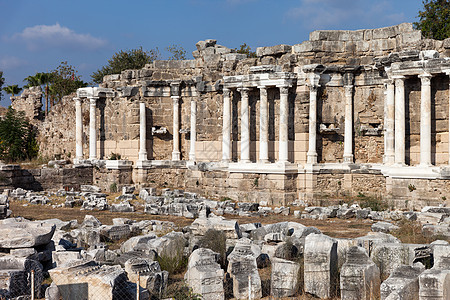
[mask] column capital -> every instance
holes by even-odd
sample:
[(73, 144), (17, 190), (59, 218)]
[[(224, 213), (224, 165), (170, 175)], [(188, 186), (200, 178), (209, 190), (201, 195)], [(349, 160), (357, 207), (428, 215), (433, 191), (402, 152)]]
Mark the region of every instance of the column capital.
[(391, 78), (387, 79), (385, 79), (383, 83), (385, 88), (386, 88), (390, 85), (393, 85), (394, 84), (394, 80)]
[(280, 94), (288, 94), (289, 92), (289, 88), (291, 87), (287, 85), (283, 85), (281, 86), (277, 86), (280, 90)]
[(354, 75), (354, 74), (350, 72), (346, 72), (343, 76), (343, 80), (344, 86), (346, 86), (353, 85)]
[(320, 85), (318, 84), (308, 83), (307, 85), (309, 88), (311, 93), (312, 92), (317, 92), (320, 87)]
[(89, 97), (88, 100), (89, 98), (90, 104), (96, 104), (96, 101), (100, 98), (98, 97)]
[(267, 96), (267, 87), (265, 86), (258, 86), (259, 92), (260, 90), (260, 95)]
[(424, 73), (417, 76), (421, 79), (421, 84), (424, 85), (431, 85), (431, 79), (433, 76), (432, 74), (428, 73)]
[(180, 98), (180, 96), (171, 96), (171, 97), (173, 101), (173, 103), (178, 103), (178, 102)]
[(251, 90), (250, 89), (249, 87), (239, 87), (241, 88), (237, 88), (238, 92), (243, 93), (247, 93)]

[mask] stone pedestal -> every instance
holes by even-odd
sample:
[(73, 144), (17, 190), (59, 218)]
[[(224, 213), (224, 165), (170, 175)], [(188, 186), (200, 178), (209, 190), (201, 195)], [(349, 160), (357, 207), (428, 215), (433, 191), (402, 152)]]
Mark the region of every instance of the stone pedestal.
[(273, 257), (271, 260), (272, 267), (271, 278), (271, 296), (277, 298), (281, 298), (290, 297), (294, 296), (297, 292), (299, 281), (299, 275), (300, 265), (299, 263), (279, 258)]

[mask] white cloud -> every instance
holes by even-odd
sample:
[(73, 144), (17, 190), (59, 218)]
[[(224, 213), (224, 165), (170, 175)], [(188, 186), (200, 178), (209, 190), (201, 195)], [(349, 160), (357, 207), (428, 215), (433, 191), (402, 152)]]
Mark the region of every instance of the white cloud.
[(91, 50), (100, 48), (106, 45), (106, 41), (102, 39), (94, 37), (89, 34), (81, 34), (74, 31), (57, 23), (54, 25), (38, 25), (25, 28), (22, 32), (14, 34), (9, 40), (14, 41), (21, 42), (25, 44), (29, 50), (34, 51), (42, 50), (52, 48), (75, 49), (80, 50), (84, 49)]
[(0, 70), (6, 70), (15, 69), (24, 66), (28, 64), (27, 61), (24, 60), (17, 57), (11, 56), (2, 56), (4, 57), (0, 57)]
[(293, 20), (300, 21), (309, 29), (331, 29), (338, 28), (345, 29), (349, 26), (353, 26), (357, 24), (364, 27), (377, 26), (387, 26), (386, 23), (400, 23), (405, 21), (404, 15), (393, 11), (393, 5), (387, 1), (355, 0), (299, 0), (297, 6), (292, 8), (286, 12), (286, 17)]

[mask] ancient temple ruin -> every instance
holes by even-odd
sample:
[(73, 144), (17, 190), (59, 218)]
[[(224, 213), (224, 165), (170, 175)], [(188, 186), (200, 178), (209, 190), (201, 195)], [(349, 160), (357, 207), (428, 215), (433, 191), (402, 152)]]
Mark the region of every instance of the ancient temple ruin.
[[(313, 31), (308, 40), (296, 45), (282, 45), (258, 48), (254, 59), (220, 45), (214, 39), (197, 42), (193, 60), (173, 61), (155, 61), (140, 70), (128, 70), (118, 74), (106, 76), (101, 86), (78, 89), (76, 97), (68, 97), (39, 124), (41, 149), (45, 154), (69, 157), (79, 166), (96, 165), (118, 173), (126, 172), (134, 183), (154, 183), (205, 192), (213, 196), (281, 204), (291, 203), (296, 199), (315, 201), (331, 197), (364, 194), (384, 197), (398, 207), (416, 208), (448, 201), (445, 196), (450, 190), (449, 112), (450, 40), (439, 41), (422, 38), (421, 32), (413, 29), (412, 24), (406, 23), (390, 27), (365, 30)], [(29, 96), (13, 98), (13, 106), (21, 108)], [(120, 154), (121, 160), (107, 160), (113, 155)]]

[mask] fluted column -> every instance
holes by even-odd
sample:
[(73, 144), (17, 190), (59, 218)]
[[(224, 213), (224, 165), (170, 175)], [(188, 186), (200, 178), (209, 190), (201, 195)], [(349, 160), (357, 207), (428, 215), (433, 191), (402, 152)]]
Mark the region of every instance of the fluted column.
[(420, 129), (420, 166), (431, 166), (431, 81), (432, 75), (428, 73), (425, 73), (418, 76), (421, 80), (421, 90)]
[(76, 118), (76, 159), (78, 162), (82, 160), (83, 160), (83, 156), (82, 137), (83, 132), (82, 115), (82, 103), (80, 98), (75, 98)]
[(241, 88), (237, 90), (241, 93), (241, 142), (240, 147), (241, 153), (240, 162), (246, 163), (250, 163), (250, 139), (249, 116), (249, 94), (248, 96), (249, 88)]
[(309, 146), (307, 154), (307, 164), (313, 164), (317, 163), (317, 152), (316, 148), (317, 130), (317, 93), (319, 85), (312, 82), (309, 85), (310, 92), (309, 111), (309, 132), (308, 136), (309, 142)]
[(93, 98), (89, 98), (90, 102), (90, 117), (89, 128), (90, 132), (89, 143), (89, 159), (92, 160), (96, 160), (97, 158), (97, 140), (96, 119), (96, 104), (97, 98), (91, 97)]
[(384, 125), (385, 129), (384, 140), (385, 153), (384, 158), (384, 163), (390, 165), (395, 162), (395, 156), (394, 143), (395, 139), (394, 138), (394, 131), (395, 109), (395, 88), (393, 80), (388, 80), (385, 84), (385, 104), (384, 121), (385, 121)]
[(353, 85), (344, 85), (345, 93), (345, 120), (344, 143), (344, 151), (343, 158), (345, 163), (353, 163)]
[(147, 160), (146, 139), (146, 109), (145, 102), (141, 101), (139, 105), (140, 105), (140, 135), (139, 152), (138, 156), (140, 161), (144, 161)]
[(173, 143), (172, 160), (175, 161), (179, 161), (180, 159), (180, 137), (179, 133), (180, 129), (179, 114), (179, 102), (180, 96), (171, 96), (171, 97), (173, 101)]
[(289, 86), (281, 86), (280, 89), (280, 116), (279, 123), (280, 121), (279, 128), (279, 151), (278, 162), (288, 162), (288, 115), (289, 111), (288, 102), (288, 98)]
[(267, 88), (264, 86), (259, 87), (260, 91), (260, 121), (259, 154), (259, 162), (263, 163), (267, 163), (269, 161), (268, 150), (268, 107)]
[(230, 89), (223, 87), (223, 116), (222, 139), (222, 162), (229, 162), (231, 159), (231, 108)]
[(195, 161), (196, 157), (195, 153), (196, 151), (195, 144), (196, 146), (196, 129), (197, 109), (197, 103), (192, 97), (190, 103), (191, 104), (190, 115), (190, 139), (189, 160), (191, 161)]
[(392, 76), (395, 81), (395, 164), (400, 165), (405, 165), (405, 95), (404, 84), (405, 76)]

